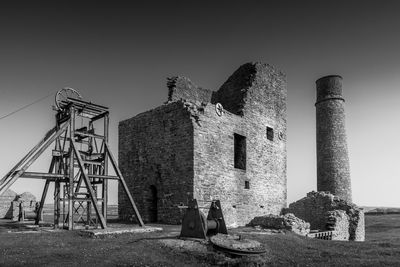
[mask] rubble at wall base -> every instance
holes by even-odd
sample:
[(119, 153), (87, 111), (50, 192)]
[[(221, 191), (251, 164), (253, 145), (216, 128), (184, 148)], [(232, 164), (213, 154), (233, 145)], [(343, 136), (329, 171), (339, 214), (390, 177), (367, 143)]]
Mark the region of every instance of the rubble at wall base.
[(328, 192), (318, 192), (312, 191), (305, 197), (289, 205), (289, 207), (283, 210), (283, 214), (292, 213), (299, 218), (300, 218), (310, 223), (312, 230), (327, 231), (333, 230), (336, 231), (336, 237), (333, 239), (340, 240), (365, 241), (365, 230), (364, 213), (363, 209), (352, 203), (350, 203), (333, 195)]
[(282, 229), (291, 231), (303, 236), (307, 235), (310, 231), (310, 224), (290, 213), (283, 215), (276, 215), (270, 214), (268, 215), (255, 217), (248, 225), (249, 226), (257, 227), (258, 226), (262, 228), (272, 229), (276, 229), (278, 230)]

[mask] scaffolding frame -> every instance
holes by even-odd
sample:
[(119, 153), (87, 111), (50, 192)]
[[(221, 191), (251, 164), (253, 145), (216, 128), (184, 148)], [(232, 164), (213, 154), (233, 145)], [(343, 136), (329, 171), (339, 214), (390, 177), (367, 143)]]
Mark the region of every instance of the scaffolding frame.
[[(50, 130), (46, 134), (0, 181), (0, 196), (7, 191), (17, 179), (22, 178), (44, 179), (45, 183), (37, 214), (35, 223), (39, 224), (43, 217), (43, 209), (45, 200), (48, 193), (50, 184), (54, 182), (54, 227), (59, 228), (61, 224), (64, 229), (73, 230), (76, 222), (83, 222), (86, 226), (99, 224), (102, 229), (107, 228), (108, 180), (118, 180), (128, 198), (135, 216), (140, 226), (145, 226), (131, 194), (109, 146), (109, 111), (107, 107), (88, 102), (76, 98), (68, 97), (60, 102), (62, 107), (56, 112), (56, 126)], [(52, 158), (48, 172), (29, 172), (28, 169), (53, 143)], [(115, 176), (109, 175), (109, 161), (115, 173)], [(81, 121), (81, 127), (77, 128), (79, 118)], [(92, 207), (94, 211), (95, 218), (92, 217)], [(86, 221), (82, 221), (86, 211)], [(101, 186), (101, 194), (97, 189)], [(61, 213), (63, 219), (60, 223)], [(97, 130), (100, 123), (100, 131)]]

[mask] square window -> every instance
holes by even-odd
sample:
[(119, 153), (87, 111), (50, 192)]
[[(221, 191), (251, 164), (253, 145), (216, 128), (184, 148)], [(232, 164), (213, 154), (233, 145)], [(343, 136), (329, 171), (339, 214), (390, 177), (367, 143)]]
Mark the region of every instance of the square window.
[(273, 141), (274, 137), (274, 133), (273, 128), (267, 126), (266, 130), (267, 138), (268, 140)]
[(246, 137), (235, 133), (234, 136), (234, 167), (240, 169), (245, 170), (246, 168)]

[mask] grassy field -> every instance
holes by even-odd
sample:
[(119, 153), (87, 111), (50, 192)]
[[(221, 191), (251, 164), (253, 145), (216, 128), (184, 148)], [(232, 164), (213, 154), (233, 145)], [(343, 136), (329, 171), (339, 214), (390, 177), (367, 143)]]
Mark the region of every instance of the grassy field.
[[(0, 266), (154, 266), (194, 266), (217, 265), (242, 266), (373, 266), (393, 265), (400, 266), (400, 215), (394, 214), (376, 216), (366, 216), (366, 242), (350, 242), (328, 241), (304, 238), (291, 233), (270, 235), (248, 234), (241, 234), (245, 237), (257, 240), (263, 243), (267, 250), (264, 255), (239, 258), (229, 258), (220, 253), (214, 252), (211, 247), (206, 247), (206, 250), (188, 250), (178, 246), (174, 247), (166, 246), (166, 241), (179, 241), (175, 238), (179, 233), (179, 226), (166, 226), (164, 232), (141, 234), (127, 234), (99, 239), (95, 239), (82, 236), (78, 231), (69, 232), (65, 231), (46, 233), (8, 233), (0, 230)], [(238, 233), (244, 229), (234, 229), (229, 233)]]

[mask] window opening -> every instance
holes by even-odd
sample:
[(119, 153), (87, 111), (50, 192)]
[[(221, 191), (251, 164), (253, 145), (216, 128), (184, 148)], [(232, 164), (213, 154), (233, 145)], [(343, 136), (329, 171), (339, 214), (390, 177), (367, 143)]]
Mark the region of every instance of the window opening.
[(267, 139), (271, 141), (273, 141), (274, 137), (274, 133), (273, 128), (267, 126), (266, 132), (267, 136)]
[(245, 170), (246, 168), (246, 137), (235, 133), (234, 136), (234, 167), (240, 169)]

